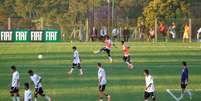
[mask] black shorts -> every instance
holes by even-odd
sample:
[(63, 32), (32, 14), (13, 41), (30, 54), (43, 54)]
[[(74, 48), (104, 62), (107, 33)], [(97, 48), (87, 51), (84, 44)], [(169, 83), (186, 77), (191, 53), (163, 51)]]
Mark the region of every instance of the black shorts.
[(111, 50), (105, 47), (100, 50), (106, 51), (105, 52), (109, 55), (107, 56), (110, 56), (110, 52)]
[(144, 98), (145, 100), (149, 98), (150, 97), (153, 99), (151, 100), (155, 100), (154, 92), (144, 92)]
[(188, 84), (181, 84), (181, 87), (182, 89), (186, 89), (187, 85)]
[(129, 62), (130, 64), (130, 56), (123, 56), (123, 61), (125, 62)]
[(11, 93), (18, 93), (19, 91), (19, 89), (15, 87), (11, 87), (10, 92)]
[(40, 94), (40, 95), (44, 93), (43, 88), (41, 87), (39, 88), (35, 88), (35, 92), (36, 96), (38, 94)]
[(105, 91), (106, 87), (106, 85), (99, 85), (99, 91), (101, 92)]
[(72, 66), (72, 68), (77, 67), (79, 69), (81, 69), (81, 67), (80, 63), (77, 64), (73, 63)]

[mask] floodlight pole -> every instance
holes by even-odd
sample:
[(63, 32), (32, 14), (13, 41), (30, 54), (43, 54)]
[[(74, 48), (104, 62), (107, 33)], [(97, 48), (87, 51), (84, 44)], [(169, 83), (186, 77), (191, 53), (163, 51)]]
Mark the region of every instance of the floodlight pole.
[(110, 13), (109, 15), (110, 9), (110, 0), (107, 0), (108, 6), (108, 28), (107, 33), (109, 33), (109, 32), (110, 26), (109, 28), (110, 24)]
[(112, 0), (112, 30), (114, 26), (114, 0)]

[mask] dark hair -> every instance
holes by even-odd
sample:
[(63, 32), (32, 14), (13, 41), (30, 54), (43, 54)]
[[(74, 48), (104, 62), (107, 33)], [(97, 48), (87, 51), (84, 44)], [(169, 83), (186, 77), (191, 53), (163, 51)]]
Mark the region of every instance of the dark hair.
[(124, 42), (125, 41), (121, 41), (122, 45)]
[(77, 49), (74, 45), (72, 48), (73, 49)]
[(11, 67), (12, 70), (16, 70), (16, 68), (14, 65), (12, 66)]
[(110, 38), (108, 34), (106, 37), (108, 40)]
[(149, 75), (149, 70), (145, 69), (144, 72)]
[(25, 87), (29, 88), (29, 83), (25, 82), (24, 85)]
[(184, 60), (182, 63), (185, 67), (187, 64)]
[(31, 70), (29, 70), (28, 73), (31, 74), (34, 72)]
[(100, 68), (102, 65), (101, 63), (97, 63), (97, 64)]

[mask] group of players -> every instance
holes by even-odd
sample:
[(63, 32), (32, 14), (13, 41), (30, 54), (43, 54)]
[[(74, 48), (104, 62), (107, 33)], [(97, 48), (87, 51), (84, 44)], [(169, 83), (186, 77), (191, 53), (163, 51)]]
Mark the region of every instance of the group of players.
[[(99, 90), (99, 94), (98, 101), (103, 101), (104, 97), (108, 98), (107, 99), (107, 101), (111, 101), (111, 95), (106, 93), (105, 92), (107, 81), (105, 69), (104, 69), (102, 64), (101, 63), (97, 63), (98, 72)], [(156, 97), (154, 93), (155, 92), (154, 81), (154, 80), (149, 70), (145, 68), (144, 72), (145, 80), (144, 101), (149, 101), (147, 100), (151, 97), (152, 100), (155, 101), (156, 99)], [(47, 101), (51, 101), (51, 97), (48, 96), (44, 94), (41, 82), (43, 80), (42, 79), (39, 75), (35, 74), (32, 70), (29, 70), (28, 73), (35, 86), (35, 91), (34, 95), (35, 99), (34, 101), (37, 101), (38, 94), (44, 97)], [(13, 101), (20, 101), (19, 92), (19, 72), (17, 71), (15, 66), (12, 66), (11, 68), (12, 72), (12, 76), (11, 91), (10, 91)], [(186, 90), (186, 88), (188, 84), (188, 67), (186, 62), (182, 62), (183, 67), (182, 65), (181, 82), (181, 86), (182, 90), (181, 95), (179, 99), (180, 100), (182, 99), (185, 93), (186, 91), (192, 99), (190, 91)], [(71, 75), (76, 67), (79, 69), (81, 77), (83, 75), (84, 75), (82, 67), (81, 68), (79, 53), (77, 47), (72, 47), (72, 48), (74, 52), (73, 57), (73, 62), (72, 66), (68, 72), (68, 75)], [(133, 69), (135, 67), (134, 66), (131, 61), (129, 53), (129, 47), (127, 43), (123, 41), (122, 40), (123, 59), (126, 64), (127, 64), (129, 69)], [(104, 47), (99, 50), (94, 52), (96, 54), (100, 53), (104, 51), (107, 53), (109, 62), (112, 63), (112, 57), (110, 53), (111, 51), (112, 45), (114, 45), (108, 35), (105, 39), (105, 47)], [(24, 83), (25, 88), (24, 97), (24, 101), (32, 101), (32, 93), (29, 87), (29, 83)]]
[[(37, 74), (36, 74), (31, 70), (30, 69), (27, 73), (29, 74), (30, 78), (32, 81), (35, 87), (34, 97), (34, 101), (39, 101), (37, 100), (38, 96), (39, 95), (43, 97), (48, 101), (52, 101), (51, 97), (48, 96), (44, 94), (44, 92), (42, 86), (42, 78)], [(20, 98), (19, 90), (20, 84), (20, 74), (17, 70), (15, 66), (11, 66), (12, 78), (10, 93), (12, 97), (12, 101), (21, 101)], [(30, 90), (30, 86), (28, 82), (25, 82), (24, 85), (25, 90), (24, 93), (24, 101), (32, 101), (32, 91)]]

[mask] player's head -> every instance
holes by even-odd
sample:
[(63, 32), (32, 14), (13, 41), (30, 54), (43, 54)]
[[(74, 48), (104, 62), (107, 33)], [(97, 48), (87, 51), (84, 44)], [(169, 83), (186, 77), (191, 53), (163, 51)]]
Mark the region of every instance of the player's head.
[(187, 65), (186, 61), (183, 61), (182, 64), (185, 68)]
[(28, 73), (31, 77), (34, 73), (32, 70), (29, 70)]
[(16, 67), (14, 65), (12, 66), (11, 67), (12, 72), (15, 72), (16, 71)]
[(97, 68), (101, 68), (102, 66), (102, 64), (101, 63), (97, 63)]
[(78, 49), (74, 46), (71, 48), (74, 50)]
[(144, 74), (145, 76), (149, 75), (149, 70), (147, 69), (144, 70)]
[(124, 44), (124, 41), (121, 41), (122, 45)]
[(24, 83), (24, 86), (27, 91), (29, 88), (29, 83), (25, 82), (27, 83)]

